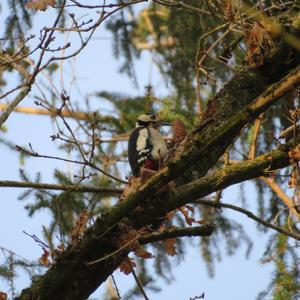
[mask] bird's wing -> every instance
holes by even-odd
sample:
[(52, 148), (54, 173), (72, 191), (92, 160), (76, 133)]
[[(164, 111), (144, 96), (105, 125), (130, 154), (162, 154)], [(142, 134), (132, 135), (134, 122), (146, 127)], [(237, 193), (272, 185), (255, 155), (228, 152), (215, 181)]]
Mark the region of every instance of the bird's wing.
[(147, 128), (142, 128), (138, 127), (133, 130), (129, 139), (128, 146), (128, 155), (129, 161), (133, 175), (135, 176), (139, 176), (139, 171), (141, 166), (148, 157), (150, 156), (152, 148), (149, 137), (149, 132)]

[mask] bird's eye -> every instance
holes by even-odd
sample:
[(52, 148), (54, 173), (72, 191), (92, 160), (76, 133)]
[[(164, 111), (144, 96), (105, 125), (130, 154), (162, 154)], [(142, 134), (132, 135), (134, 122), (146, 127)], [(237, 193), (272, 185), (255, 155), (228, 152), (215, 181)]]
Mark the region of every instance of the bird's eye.
[(157, 119), (156, 118), (156, 116), (155, 115), (151, 115), (150, 119), (151, 118), (153, 120)]

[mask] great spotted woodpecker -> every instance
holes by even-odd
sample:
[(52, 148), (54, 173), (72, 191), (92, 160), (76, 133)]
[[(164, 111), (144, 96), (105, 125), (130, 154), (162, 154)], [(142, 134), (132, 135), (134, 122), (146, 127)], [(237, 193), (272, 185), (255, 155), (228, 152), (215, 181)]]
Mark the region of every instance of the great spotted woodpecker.
[(169, 126), (172, 124), (159, 120), (154, 114), (143, 114), (138, 117), (136, 124), (136, 128), (132, 132), (129, 139), (128, 146), (128, 155), (129, 161), (133, 176), (138, 177), (141, 175), (141, 168), (143, 167), (147, 169), (154, 170), (158, 170), (161, 163), (165, 157), (168, 151), (166, 143), (160, 133), (157, 129), (161, 126)]

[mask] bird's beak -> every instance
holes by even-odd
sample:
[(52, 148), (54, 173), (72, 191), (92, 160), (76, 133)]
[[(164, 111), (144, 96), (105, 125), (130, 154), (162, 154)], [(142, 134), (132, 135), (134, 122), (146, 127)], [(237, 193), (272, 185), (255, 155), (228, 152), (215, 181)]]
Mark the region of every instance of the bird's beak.
[(157, 123), (158, 128), (159, 127), (164, 126), (171, 126), (174, 124), (172, 123), (161, 120), (160, 119)]

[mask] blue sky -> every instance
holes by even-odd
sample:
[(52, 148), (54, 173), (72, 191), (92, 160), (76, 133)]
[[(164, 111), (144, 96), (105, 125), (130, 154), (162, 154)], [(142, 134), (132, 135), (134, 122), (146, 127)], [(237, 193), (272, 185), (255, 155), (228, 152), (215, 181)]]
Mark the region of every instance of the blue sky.
[[(205, 299), (214, 300), (224, 299), (237, 300), (252, 300), (270, 281), (270, 266), (260, 265), (259, 260), (264, 250), (264, 244), (268, 235), (257, 232), (253, 221), (236, 213), (230, 213), (224, 209), (224, 213), (233, 219), (241, 222), (254, 243), (253, 249), (249, 259), (245, 259), (245, 249), (241, 249), (238, 254), (230, 257), (223, 256), (223, 261), (216, 264), (215, 277), (211, 279), (207, 274), (206, 267), (201, 258), (196, 239), (189, 249), (184, 262), (178, 267), (174, 268), (173, 276), (177, 279), (168, 286), (161, 280), (163, 291), (159, 294), (148, 293), (150, 299), (161, 300), (166, 299), (187, 300), (191, 297), (198, 296), (205, 292)], [(92, 40), (88, 46), (73, 62), (76, 67), (76, 72), (81, 91), (85, 93), (92, 93), (104, 90), (120, 92), (135, 95), (141, 93), (149, 82), (153, 85), (158, 96), (165, 94), (167, 90), (153, 65), (150, 53), (145, 53), (136, 68), (140, 89), (136, 89), (130, 80), (118, 73), (119, 64), (112, 55), (112, 47), (109, 33), (102, 28), (96, 32), (95, 37), (102, 38)], [(16, 199), (23, 190), (10, 188), (0, 188), (0, 245), (16, 252), (29, 259), (37, 259), (41, 254), (41, 249), (29, 238), (23, 234), (23, 230), (41, 236), (42, 225), (47, 225), (49, 218), (46, 212), (39, 213), (32, 218), (28, 217), (23, 207), (27, 204)], [(49, 137), (53, 132), (50, 118), (42, 116), (21, 115), (16, 113), (11, 115), (6, 124), (9, 132), (5, 135), (16, 144), (25, 145), (30, 142), (39, 153), (57, 154), (57, 149)], [(24, 168), (32, 177), (38, 172), (42, 173), (43, 182), (53, 182), (53, 171), (55, 167), (64, 169), (70, 167), (64, 163), (56, 162), (48, 160), (31, 158), (27, 160)], [(0, 145), (1, 159), (0, 180), (19, 180), (18, 171), (20, 167), (18, 156), (14, 152)], [(127, 287), (133, 284), (132, 276), (126, 276), (116, 271), (116, 279), (121, 292), (125, 293)], [(51, 25), (53, 15), (50, 10), (38, 13), (33, 32), (47, 21)], [(231, 187), (225, 194), (222, 201), (230, 203), (238, 204), (240, 193), (237, 187)], [(255, 195), (252, 184), (246, 185), (247, 198), (251, 210), (255, 211)], [(24, 273), (18, 280), (18, 288), (26, 287), (27, 281)], [(32, 94), (20, 105), (34, 106)], [(94, 102), (95, 109), (103, 110), (103, 104), (99, 100)], [(69, 84), (68, 70), (69, 66), (66, 62), (65, 84)], [(3, 5), (1, 15), (1, 21), (7, 14), (7, 7)], [(73, 97), (81, 98), (74, 86), (72, 92)], [(0, 290), (6, 291), (7, 287), (0, 280)], [(16, 82), (10, 82), (13, 86)]]

